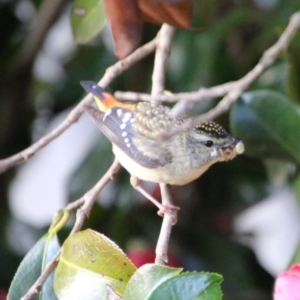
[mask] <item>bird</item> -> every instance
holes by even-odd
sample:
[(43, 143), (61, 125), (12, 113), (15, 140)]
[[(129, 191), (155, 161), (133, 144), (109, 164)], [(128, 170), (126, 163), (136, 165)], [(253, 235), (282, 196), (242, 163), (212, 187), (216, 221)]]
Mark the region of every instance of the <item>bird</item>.
[[(176, 133), (168, 139), (160, 140), (162, 134), (180, 127), (189, 119), (185, 117), (176, 117), (171, 115), (171, 108), (150, 102), (127, 103), (119, 101), (96, 83), (92, 81), (80, 81), (81, 85), (85, 91), (92, 94), (99, 108), (87, 105), (83, 108), (113, 145), (113, 152), (120, 163), (134, 178), (147, 181), (172, 185), (185, 185), (200, 177), (209, 167), (218, 162), (231, 160), (244, 152), (244, 144), (240, 139), (232, 137), (223, 127), (212, 121), (204, 121), (182, 132)], [(152, 197), (148, 193), (139, 189), (147, 198)], [(160, 203), (159, 208), (163, 209)]]

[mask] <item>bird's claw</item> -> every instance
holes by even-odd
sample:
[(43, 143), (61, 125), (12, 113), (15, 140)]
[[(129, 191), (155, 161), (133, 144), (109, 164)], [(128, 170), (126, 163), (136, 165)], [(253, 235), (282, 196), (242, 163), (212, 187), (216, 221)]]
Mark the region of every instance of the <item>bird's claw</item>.
[(160, 209), (158, 210), (157, 214), (162, 217), (166, 214), (168, 214), (172, 219), (172, 225), (175, 225), (177, 222), (177, 213), (180, 209), (180, 207), (179, 206), (171, 205), (162, 205)]

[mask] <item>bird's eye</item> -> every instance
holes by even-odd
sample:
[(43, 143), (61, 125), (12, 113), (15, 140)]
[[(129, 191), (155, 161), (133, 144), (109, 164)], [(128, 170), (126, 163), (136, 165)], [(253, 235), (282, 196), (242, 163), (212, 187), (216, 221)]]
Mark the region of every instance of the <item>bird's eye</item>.
[(209, 140), (205, 141), (205, 144), (204, 142), (205, 146), (210, 147), (212, 147), (214, 143), (212, 142), (214, 141)]

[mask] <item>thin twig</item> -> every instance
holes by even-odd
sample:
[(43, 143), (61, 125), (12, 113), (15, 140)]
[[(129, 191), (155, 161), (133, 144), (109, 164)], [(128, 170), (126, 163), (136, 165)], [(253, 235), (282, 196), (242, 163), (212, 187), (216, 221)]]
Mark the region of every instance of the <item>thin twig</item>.
[[(282, 51), (286, 50), (295, 35), (300, 27), (300, 11), (291, 16), (289, 24), (276, 43), (265, 52), (257, 65), (241, 79), (209, 88), (200, 88), (198, 91), (173, 94), (167, 94), (151, 95), (142, 93), (126, 92), (121, 92), (119, 91), (115, 92), (115, 96), (120, 100), (143, 101), (174, 102), (182, 100), (194, 102), (200, 102), (224, 96), (226, 97), (217, 106), (207, 113), (200, 116), (194, 124), (202, 120), (214, 118), (229, 109), (232, 104), (241, 94), (245, 90), (268, 68), (271, 66)], [(189, 125), (182, 130), (187, 128), (192, 125)]]
[(165, 140), (165, 139), (169, 138), (175, 134), (185, 131), (187, 129), (196, 125), (200, 122), (204, 120), (209, 120), (214, 118), (220, 115), (228, 110), (231, 106), (250, 85), (263, 73), (266, 69), (270, 67), (282, 52), (288, 48), (293, 38), (297, 32), (300, 28), (300, 11), (291, 16), (289, 23), (285, 30), (279, 38), (277, 42), (267, 50), (266, 50), (256, 66), (243, 77), (241, 79), (230, 84), (231, 88), (225, 97), (213, 108), (206, 113), (196, 117), (187, 120), (183, 125), (161, 135), (159, 139)]
[(158, 42), (155, 55), (154, 66), (152, 77), (152, 88), (151, 95), (159, 95), (163, 93), (165, 84), (165, 72), (166, 68), (167, 60), (170, 54), (170, 47), (173, 36), (175, 31), (171, 25), (163, 24), (159, 32), (158, 37)]
[(145, 101), (168, 102), (173, 103), (182, 100), (194, 102), (200, 102), (223, 96), (229, 92), (236, 82), (237, 81), (232, 81), (234, 82), (230, 82), (212, 87), (208, 88), (201, 87), (198, 91), (192, 92), (185, 92), (173, 94), (165, 94), (153, 95), (142, 93), (115, 91), (114, 96), (120, 100), (133, 101)]
[[(164, 90), (165, 74), (167, 60), (169, 56), (172, 38), (174, 34), (174, 29), (170, 25), (164, 24), (161, 29), (158, 36), (158, 42), (155, 56), (154, 67), (152, 77), (152, 88), (151, 95), (157, 95), (162, 94)], [(156, 255), (155, 264), (165, 264), (168, 260), (167, 254), (168, 248), (172, 225), (174, 221), (171, 215), (165, 213), (163, 219), (162, 225), (159, 236), (156, 248)], [(160, 187), (162, 200), (162, 205), (169, 207), (173, 205), (173, 202), (169, 191), (169, 187), (165, 184), (160, 183)]]
[[(155, 263), (158, 264), (166, 264), (168, 261), (168, 249), (171, 232), (174, 221), (173, 217), (170, 214), (166, 213), (164, 215), (162, 224), (158, 240), (156, 246), (156, 254)], [(165, 184), (160, 184), (161, 197), (163, 205), (168, 206), (172, 206), (173, 202), (172, 197), (170, 193), (169, 186)]]
[(212, 119), (227, 111), (231, 106), (248, 87), (267, 69), (272, 66), (275, 61), (283, 51), (287, 50), (292, 40), (297, 32), (300, 28), (300, 11), (291, 16), (289, 23), (285, 30), (279, 38), (276, 43), (263, 53), (263, 55), (256, 66), (242, 78), (236, 82), (234, 84), (229, 93), (219, 102), (217, 106), (206, 113), (201, 115), (198, 120), (193, 121), (193, 125), (195, 125), (200, 121), (207, 119)]
[[(70, 234), (70, 235), (80, 230), (85, 219), (89, 214), (92, 207), (97, 198), (105, 186), (112, 180), (113, 180), (120, 168), (119, 162), (115, 159), (111, 166), (103, 176), (97, 183), (94, 187), (84, 194), (84, 196), (66, 206), (66, 210), (74, 210), (78, 208), (82, 204), (83, 204), (81, 208), (77, 210), (76, 221)], [(31, 287), (28, 291), (20, 300), (30, 300), (34, 298), (40, 292), (43, 285), (47, 279), (56, 267), (58, 263), (58, 259), (60, 255), (61, 249), (55, 256), (45, 267), (41, 275)]]
[(71, 234), (80, 230), (86, 217), (90, 214), (91, 209), (97, 198), (100, 193), (103, 189), (110, 181), (114, 179), (115, 176), (118, 172), (121, 166), (116, 158), (115, 158), (114, 162), (108, 170), (102, 177), (96, 185), (83, 196), (84, 202), (84, 204), (77, 210), (76, 219), (75, 223), (71, 232)]
[(31, 300), (37, 296), (40, 292), (44, 283), (51, 274), (56, 267), (58, 263), (58, 259), (60, 255), (61, 251), (60, 249), (57, 254), (55, 256), (45, 267), (41, 275), (31, 287), (27, 292), (21, 299), (22, 300)]
[[(92, 95), (88, 95), (83, 98), (77, 106), (71, 111), (69, 115), (61, 124), (48, 134), (27, 148), (22, 151), (11, 156), (7, 158), (0, 160), (0, 174), (10, 168), (27, 160), (44, 147), (60, 135), (74, 123), (79, 119), (83, 112), (83, 107), (88, 104), (92, 102)], [(126, 70), (138, 61), (148, 55), (155, 50), (156, 46), (156, 38), (135, 51), (127, 57), (108, 68), (99, 83), (102, 87), (106, 87), (110, 84), (113, 79)]]

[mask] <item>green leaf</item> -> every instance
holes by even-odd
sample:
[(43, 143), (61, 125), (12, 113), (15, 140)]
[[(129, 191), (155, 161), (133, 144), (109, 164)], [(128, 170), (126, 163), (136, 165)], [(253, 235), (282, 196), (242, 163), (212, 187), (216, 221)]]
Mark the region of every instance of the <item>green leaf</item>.
[[(9, 292), (7, 299), (10, 300), (20, 299), (29, 289), (34, 283), (41, 274), (41, 271), (43, 267), (43, 259), (46, 258), (45, 262), (47, 262), (53, 258), (56, 254), (59, 248), (59, 244), (56, 235), (52, 235), (46, 234), (41, 238), (27, 254), (21, 263), (17, 271), (10, 287)], [(44, 286), (41, 294), (39, 299), (46, 299), (53, 300), (57, 299), (53, 291), (52, 286), (52, 280), (50, 276)], [(38, 297), (33, 298), (38, 300)]]
[(164, 281), (170, 278), (179, 274), (183, 270), (180, 268), (173, 268), (165, 266), (158, 265), (152, 264), (146, 264), (137, 270), (131, 278), (128, 284), (124, 293), (123, 300), (136, 300), (145, 299), (150, 294), (153, 289)]
[(119, 247), (103, 235), (89, 229), (84, 231), (78, 232), (67, 238), (63, 245), (59, 263), (54, 276), (54, 289), (59, 299), (87, 299), (91, 300), (96, 299), (107, 299), (107, 284), (117, 295), (122, 295), (125, 289), (127, 283), (132, 275), (137, 270), (131, 262), (119, 248)]
[[(53, 258), (58, 252), (60, 248), (60, 245), (56, 234), (50, 233), (49, 232), (48, 237), (46, 243), (43, 257), (43, 261), (42, 270)], [(50, 276), (47, 279), (43, 286), (40, 294), (39, 297), (40, 300), (57, 300), (57, 298), (55, 294), (53, 286), (54, 278), (54, 273), (52, 272)]]
[(106, 20), (106, 16), (104, 2), (103, 0), (75, 0), (71, 14), (71, 24), (73, 32), (74, 37), (77, 43), (84, 44), (88, 42), (94, 38), (98, 34), (99, 34), (105, 24)]
[(230, 119), (232, 132), (235, 136), (239, 136), (244, 142), (247, 154), (261, 158), (276, 159), (281, 159), (300, 162), (300, 141), (299, 137), (300, 127), (300, 117), (297, 111), (297, 107), (291, 103), (291, 101), (280, 93), (267, 90), (260, 90), (249, 92), (242, 95), (241, 99), (232, 107), (230, 114)]
[(300, 47), (290, 47), (287, 54), (288, 56), (288, 63), (289, 61), (288, 67), (287, 90), (289, 96), (296, 104), (300, 104), (300, 83), (299, 85), (300, 79)]
[(184, 273), (166, 280), (153, 291), (145, 300), (162, 300), (160, 299), (169, 300), (221, 300), (222, 296), (220, 285), (223, 279), (221, 275), (212, 273), (206, 273), (202, 272), (200, 273), (194, 272), (192, 273)]

